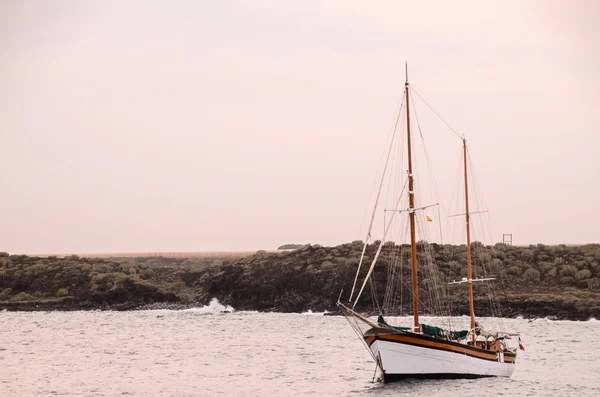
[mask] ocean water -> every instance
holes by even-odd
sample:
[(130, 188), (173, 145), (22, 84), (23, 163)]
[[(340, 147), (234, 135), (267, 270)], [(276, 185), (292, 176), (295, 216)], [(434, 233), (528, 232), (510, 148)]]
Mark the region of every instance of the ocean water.
[(415, 380), (385, 384), (373, 380), (375, 366), (365, 348), (343, 317), (318, 314), (286, 314), (238, 312), (214, 302), (207, 307), (180, 311), (158, 310), (127, 312), (0, 312), (0, 396), (271, 396), (465, 396), (600, 396), (600, 321), (581, 322), (511, 319), (504, 320), (506, 326), (521, 332), (526, 350), (519, 353), (516, 371), (510, 379), (491, 378), (472, 380)]

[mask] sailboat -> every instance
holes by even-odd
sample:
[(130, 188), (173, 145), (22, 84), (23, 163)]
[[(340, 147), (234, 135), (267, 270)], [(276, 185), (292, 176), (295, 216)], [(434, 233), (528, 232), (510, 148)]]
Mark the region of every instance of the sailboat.
[[(384, 227), (384, 237), (379, 243), (375, 254), (361, 287), (355, 295), (359, 273), (368, 241), (364, 240), (364, 245), (349, 301), (343, 304), (338, 298), (338, 306), (365, 344), (382, 375), (384, 382), (406, 378), (467, 378), (490, 377), (510, 377), (516, 368), (517, 348), (508, 346), (508, 340), (520, 334), (515, 332), (495, 331), (487, 330), (476, 319), (474, 307), (473, 284), (477, 282), (484, 283), (494, 281), (494, 277), (474, 278), (471, 251), (471, 240), (469, 198), (469, 186), (467, 164), (467, 140), (462, 137), (465, 211), (464, 215), (466, 231), (467, 276), (458, 281), (453, 281), (447, 284), (464, 284), (468, 285), (470, 327), (464, 330), (454, 331), (422, 323), (419, 317), (418, 263), (417, 258), (416, 213), (428, 207), (415, 207), (415, 193), (409, 103), (409, 96), (411, 91), (407, 69), (404, 96), (406, 112), (406, 119), (408, 206), (405, 210), (395, 212), (408, 214), (410, 227), (410, 250), (412, 313), (413, 320), (411, 326), (392, 326), (385, 320), (382, 313), (375, 319), (358, 311), (356, 305), (372, 274), (382, 250), (389, 227)], [(384, 178), (382, 176), (367, 237), (370, 235)]]

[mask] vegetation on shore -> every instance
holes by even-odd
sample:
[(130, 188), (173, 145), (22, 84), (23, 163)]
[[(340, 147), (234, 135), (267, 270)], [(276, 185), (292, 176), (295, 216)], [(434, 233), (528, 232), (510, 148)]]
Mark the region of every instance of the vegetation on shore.
[[(63, 258), (0, 254), (0, 307), (11, 310), (80, 309), (97, 308), (130, 309), (155, 302), (166, 302), (205, 305), (214, 297), (236, 309), (290, 312), (335, 310), (335, 304), (343, 287), (345, 300), (351, 287), (363, 244), (357, 241), (333, 247), (308, 245), (293, 251), (271, 252), (261, 251), (243, 258), (165, 258), (161, 257), (81, 258), (74, 255)], [(547, 246), (542, 244), (520, 247), (503, 245), (487, 246), (473, 243), (474, 277), (495, 275), (494, 287), (504, 316), (546, 317), (574, 319), (600, 318), (600, 244), (576, 246)], [(431, 244), (430, 254), (421, 253), (419, 259), (424, 260), (424, 255), (433, 255), (436, 264), (434, 276), (445, 282), (466, 277), (466, 247)], [(410, 278), (409, 247), (386, 243), (381, 258), (376, 267), (373, 278), (377, 297), (385, 293), (385, 280), (394, 257), (402, 259), (401, 276)], [(455, 314), (467, 314), (466, 288), (458, 286), (447, 289)], [(498, 314), (489, 311), (486, 292), (478, 285), (477, 313), (481, 315)], [(425, 303), (432, 284), (431, 275), (424, 273), (420, 280), (420, 295)], [(410, 294), (408, 283), (399, 302), (405, 313), (410, 313)], [(364, 294), (357, 307), (362, 310), (372, 309), (371, 294)], [(377, 247), (373, 244), (367, 247), (366, 260), (373, 258)]]
[(306, 246), (308, 244), (285, 244), (280, 246), (276, 249), (280, 250), (299, 249), (300, 249)]

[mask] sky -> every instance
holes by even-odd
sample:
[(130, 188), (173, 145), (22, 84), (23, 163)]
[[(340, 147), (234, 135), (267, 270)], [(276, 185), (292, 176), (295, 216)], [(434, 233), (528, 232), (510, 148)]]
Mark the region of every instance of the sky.
[[(12, 253), (222, 251), (273, 249), (285, 243), (338, 244), (364, 238), (384, 154), (403, 93), (407, 61), (411, 86), (457, 131), (466, 136), (480, 191), (485, 197), (491, 243), (502, 241), (502, 233), (513, 233), (513, 244), (600, 243), (600, 110), (600, 35), (597, 23), (600, 7), (596, 1), (421, 1), (161, 1), (4, 1), (0, 3), (0, 250)], [(424, 139), (443, 203), (449, 202), (462, 143), (415, 99)]]

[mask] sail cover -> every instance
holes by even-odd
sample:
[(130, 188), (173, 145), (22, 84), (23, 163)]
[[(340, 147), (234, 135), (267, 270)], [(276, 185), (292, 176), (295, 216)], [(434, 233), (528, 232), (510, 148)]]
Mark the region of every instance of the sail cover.
[[(454, 331), (450, 331), (439, 327), (420, 324), (421, 329), (425, 335), (437, 337), (454, 340), (464, 339), (468, 334), (468, 330)], [(409, 327), (401, 327), (389, 325), (385, 320), (382, 315), (379, 315), (377, 320), (378, 324), (386, 327), (401, 331), (407, 331), (412, 329)]]
[(410, 330), (412, 329), (409, 327), (402, 327), (389, 325), (385, 320), (382, 315), (379, 315), (377, 320), (378, 324), (383, 326), (401, 331), (405, 331)]
[(468, 334), (468, 330), (455, 331), (451, 331), (443, 329), (439, 327), (433, 326), (429, 326), (421, 323), (421, 328), (424, 334), (431, 336), (439, 337), (454, 340), (464, 339)]

